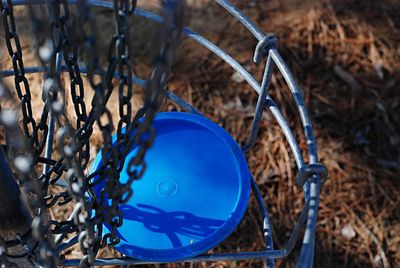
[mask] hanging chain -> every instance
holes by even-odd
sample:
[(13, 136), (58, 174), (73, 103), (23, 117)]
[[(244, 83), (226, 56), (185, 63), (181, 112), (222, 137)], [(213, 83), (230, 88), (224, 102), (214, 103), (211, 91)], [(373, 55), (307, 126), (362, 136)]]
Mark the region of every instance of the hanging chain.
[(132, 8), (128, 0), (114, 0), (114, 10), (117, 33), (110, 46), (110, 49), (115, 46), (115, 51), (117, 62), (117, 66), (119, 74), (118, 80), (119, 112), (120, 118), (117, 129), (117, 138), (119, 143), (122, 139), (123, 135), (123, 128), (127, 127), (131, 121), (132, 107), (131, 103), (132, 95), (132, 64), (130, 54), (131, 47), (130, 46), (130, 37), (128, 15), (129, 17), (136, 6), (136, 1), (132, 1)]
[(145, 105), (138, 112), (134, 122), (138, 122), (138, 117), (145, 115), (143, 121), (136, 129), (133, 127), (128, 127), (125, 135), (129, 137), (134, 129), (136, 131), (133, 138), (126, 145), (125, 150), (129, 150), (133, 144), (137, 144), (138, 148), (138, 154), (128, 162), (127, 171), (130, 178), (125, 187), (125, 193), (129, 198), (132, 194), (131, 183), (135, 180), (139, 179), (143, 176), (146, 167), (144, 161), (144, 157), (147, 150), (152, 144), (154, 137), (154, 130), (151, 125), (152, 121), (164, 102), (165, 90), (166, 84), (169, 77), (174, 51), (179, 42), (179, 40), (183, 27), (183, 19), (184, 1), (164, 1), (164, 12), (163, 17), (164, 21), (158, 35), (160, 39), (158, 43), (160, 44), (159, 50), (154, 59), (153, 67), (153, 71), (145, 89)]
[[(83, 81), (78, 63), (78, 48), (71, 36), (73, 32), (70, 28), (69, 18), (70, 16), (69, 8), (67, 0), (56, 0), (49, 2), (51, 6), (50, 9), (51, 16), (53, 20), (51, 24), (52, 38), (56, 54), (57, 53), (62, 51), (65, 64), (69, 73), (71, 98), (73, 103), (76, 116), (76, 129), (80, 129), (87, 119), (86, 106), (84, 100), (84, 88)], [(82, 168), (85, 169), (89, 161), (89, 149), (90, 151), (89, 143), (84, 143), (80, 145), (79, 158)], [(53, 65), (55, 64), (55, 60), (53, 57)], [(78, 139), (78, 143), (82, 141), (82, 139)]]
[[(49, 71), (45, 76), (43, 88), (44, 109), (38, 122), (33, 118), (30, 91), (22, 59), (22, 50), (16, 29), (11, 0), (7, 0), (7, 4), (0, 2), (3, 18), (7, 49), (12, 59), (15, 76), (15, 86), (22, 108), (24, 136), (16, 134), (18, 128), (6, 127), (6, 131), (15, 137), (20, 145), (8, 150), (9, 158), (24, 161), (25, 165), (14, 164), (21, 182), (33, 196), (30, 201), (30, 208), (35, 215), (32, 222), (32, 235), (37, 242), (37, 255), (32, 248), (28, 250), (30, 261), (35, 265), (41, 265), (45, 267), (55, 267), (59, 261), (56, 245), (70, 233), (79, 233), (78, 241), (83, 257), (79, 266), (86, 267), (93, 265), (99, 248), (116, 245), (120, 241), (116, 231), (123, 223), (119, 205), (128, 202), (133, 193), (131, 187), (132, 182), (142, 177), (146, 169), (144, 158), (146, 151), (153, 143), (155, 132), (151, 123), (164, 101), (164, 91), (169, 76), (174, 50), (179, 41), (179, 37), (182, 30), (183, 10), (183, 1), (164, 1), (164, 23), (160, 26), (152, 74), (145, 88), (145, 99), (144, 104), (132, 119), (133, 73), (130, 37), (130, 17), (135, 12), (136, 1), (114, 0), (115, 35), (111, 38), (107, 56), (107, 67), (105, 71), (99, 64), (96, 23), (87, 0), (77, 0), (77, 16), (71, 17), (67, 0), (47, 0), (50, 22), (50, 37), (41, 48), (42, 42), (37, 42), (37, 53), (44, 65), (49, 65)], [(89, 162), (90, 140), (95, 122), (101, 131), (103, 140), (102, 153), (103, 164), (95, 173), (87, 174), (85, 170)], [(48, 132), (47, 120), (51, 112), (54, 116), (56, 127), (57, 149), (61, 155), (56, 159), (41, 157)], [(70, 80), (70, 92), (76, 118), (75, 125), (70, 123), (65, 104), (66, 92), (60, 82), (60, 59), (62, 55)], [(115, 76), (118, 80), (119, 120), (116, 131), (116, 143), (112, 144), (112, 134), (114, 126), (111, 113), (106, 106), (114, 89), (112, 80)], [(75, 204), (73, 218), (64, 221), (49, 220), (46, 210), (56, 205), (62, 206), (71, 202)], [(94, 93), (89, 111), (84, 101), (84, 87), (81, 72), (80, 62), (85, 62), (88, 80)], [(66, 191), (50, 194), (47, 187), (58, 182), (63, 177), (68, 185)], [(48, 170), (37, 177), (34, 167), (40, 164), (50, 165)], [(120, 173), (127, 164), (129, 178), (127, 182), (120, 182)], [(137, 155), (125, 164), (126, 157), (133, 147), (139, 148)], [(0, 263), (2, 263), (7, 246), (0, 243)], [(110, 232), (103, 236), (102, 230), (104, 222), (111, 227)], [(93, 192), (93, 187), (100, 184), (102, 188), (98, 197)], [(30, 10), (31, 16), (35, 18), (34, 12)], [(54, 242), (53, 235), (59, 237)], [(36, 19), (37, 24), (40, 14)]]
[(34, 151), (34, 156), (37, 157), (43, 150), (48, 130), (46, 122), (48, 115), (48, 110), (44, 108), (39, 123), (36, 122), (33, 116), (31, 100), (31, 94), (29, 84), (25, 74), (25, 70), (23, 60), (23, 55), (20, 40), (17, 33), (15, 20), (13, 12), (12, 0), (7, 0), (7, 6), (1, 0), (0, 7), (2, 14), (3, 24), (5, 36), (5, 41), (8, 52), (12, 60), (13, 69), (15, 74), (14, 77), (14, 83), (17, 95), (21, 102), (21, 108), (23, 117), (22, 122), (25, 135), (32, 146)]
[[(41, 186), (36, 179), (35, 171), (31, 168), (39, 162), (35, 161), (33, 148), (30, 144), (25, 142), (26, 138), (20, 131), (18, 126), (16, 109), (9, 109), (0, 112), (1, 117), (0, 124), (6, 129), (7, 139), (7, 151), (11, 164), (16, 172), (17, 177), (21, 188), (29, 197), (29, 209), (34, 215), (31, 224), (31, 230), (22, 236), (17, 234), (16, 239), (9, 241), (5, 241), (5, 245), (2, 245), (6, 254), (9, 248), (21, 245), (24, 249), (25, 253), (19, 256), (21, 258), (28, 257), (32, 266), (56, 267), (58, 263), (58, 255), (56, 252), (50, 229), (50, 224), (48, 218), (47, 208), (43, 200)], [(15, 103), (11, 93), (7, 94), (0, 94), (0, 98), (1, 102), (7, 102)], [(8, 91), (4, 84), (0, 80), (0, 91)], [(27, 239), (30, 240), (29, 244)]]
[[(118, 207), (121, 204), (127, 203), (133, 194), (132, 185), (133, 181), (140, 179), (143, 175), (146, 169), (146, 165), (144, 158), (146, 152), (154, 141), (155, 133), (151, 123), (162, 105), (164, 98), (165, 86), (168, 78), (175, 46), (178, 42), (182, 30), (183, 12), (184, 1), (164, 1), (164, 21), (159, 32), (161, 47), (154, 60), (153, 72), (146, 88), (145, 104), (136, 114), (131, 124), (127, 125), (123, 133), (122, 129), (118, 129), (117, 136), (117, 153), (119, 153), (119, 159), (117, 167), (117, 179), (122, 170), (128, 152), (134, 147), (138, 148), (136, 155), (127, 164), (127, 171), (129, 178), (127, 182), (123, 183), (116, 181), (115, 188), (107, 192), (108, 198), (112, 199), (111, 211), (115, 212), (114, 218), (111, 224), (111, 231), (104, 237), (109, 239), (111, 244), (118, 244), (119, 238), (116, 234), (117, 228), (121, 226), (123, 222), (122, 214)], [(127, 12), (127, 0), (125, 3), (119, 6), (124, 10), (118, 10), (117, 19), (123, 20), (120, 16)], [(118, 3), (117, 0), (113, 2), (115, 8)], [(103, 153), (103, 159), (108, 155)], [(134, 5), (130, 9), (134, 12)]]
[[(79, 244), (83, 257), (80, 264), (81, 267), (87, 267), (93, 265), (97, 252), (99, 240), (93, 225), (90, 220), (91, 206), (90, 202), (86, 198), (85, 191), (83, 188), (86, 178), (84, 171), (89, 161), (89, 144), (82, 142), (82, 135), (87, 135), (87, 140), (91, 134), (86, 131), (81, 131), (79, 137), (74, 136), (76, 132), (68, 120), (65, 109), (59, 111), (55, 111), (57, 115), (57, 121), (59, 128), (57, 132), (58, 149), (64, 159), (64, 165), (66, 169), (66, 177), (68, 184), (68, 192), (76, 204), (73, 217), (73, 222), (79, 232)], [(55, 0), (48, 3), (52, 21), (52, 31), (53, 35), (52, 40), (54, 47), (54, 54), (62, 52), (64, 57), (64, 61), (69, 72), (71, 97), (73, 102), (76, 115), (76, 129), (81, 130), (87, 119), (86, 107), (84, 101), (84, 94), (83, 81), (80, 75), (80, 70), (78, 64), (77, 48), (70, 37), (69, 28), (69, 9), (67, 1), (59, 1)], [(53, 70), (57, 59), (54, 55), (51, 66)], [(58, 81), (58, 76), (54, 81)]]
[(30, 254), (32, 263), (44, 263), (48, 267), (55, 267), (58, 261), (58, 259), (49, 228), (47, 209), (43, 201), (41, 187), (36, 179), (35, 172), (32, 168), (38, 163), (38, 159), (44, 147), (48, 129), (47, 124), (48, 111), (47, 107), (44, 108), (38, 125), (33, 117), (31, 101), (31, 95), (28, 81), (25, 75), (22, 50), (19, 37), (16, 31), (16, 27), (13, 9), (12, 1), (8, 0), (6, 6), (0, 1), (0, 8), (2, 11), (2, 16), (5, 35), (5, 40), (8, 52), (12, 60), (14, 73), (14, 83), (18, 98), (20, 99), (23, 118), (22, 121), (25, 137), (29, 144), (22, 142), (25, 140), (20, 134), (16, 123), (7, 125), (9, 131), (8, 134), (12, 138), (12, 142), (9, 142), (8, 155), (13, 160), (13, 164), (18, 175), (18, 179), (21, 186), (31, 196), (29, 204), (30, 209), (35, 215), (32, 220), (31, 228), (32, 226), (31, 235), (38, 243), (38, 254)]

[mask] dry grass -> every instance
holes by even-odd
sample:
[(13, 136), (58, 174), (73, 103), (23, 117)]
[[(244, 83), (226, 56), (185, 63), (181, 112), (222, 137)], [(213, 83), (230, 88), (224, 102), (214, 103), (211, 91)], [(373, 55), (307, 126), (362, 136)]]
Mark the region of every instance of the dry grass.
[[(400, 184), (398, 180), (400, 173), (400, 71), (400, 22), (399, 18), (400, 4), (396, 1), (302, 1), (298, 0), (282, 1), (240, 1), (236, 3), (266, 32), (274, 32), (279, 36), (280, 50), (294, 73), (302, 89), (315, 126), (321, 160), (329, 169), (329, 179), (322, 190), (317, 233), (315, 267), (400, 267), (400, 206), (399, 202)], [(247, 85), (231, 80), (232, 71), (220, 60), (191, 42), (185, 40), (181, 48), (169, 88), (226, 128), (241, 143), (245, 142), (257, 97)], [(295, 167), (287, 143), (270, 114), (266, 113), (261, 128), (259, 140), (247, 158), (265, 196), (274, 228), (277, 248), (284, 245), (302, 203), (301, 192), (294, 183)], [(251, 63), (252, 54), (256, 41), (216, 4), (211, 3), (205, 8), (198, 4), (189, 6), (189, 23), (191, 27), (219, 44), (257, 76), (261, 76), (261, 68)], [(251, 200), (246, 216), (236, 231), (214, 251), (261, 250), (262, 234), (254, 200)], [(274, 74), (272, 81), (271, 93), (288, 119), (304, 150), (305, 145), (296, 111), (280, 75)], [(258, 261), (202, 263), (190, 267), (262, 267), (265, 263)], [(297, 248), (289, 258), (278, 261), (279, 267), (293, 267), (299, 252)], [(25, 56), (27, 66), (36, 63), (32, 53), (27, 52)], [(147, 64), (142, 64), (135, 71), (140, 74), (148, 73)], [(173, 103), (167, 103), (164, 108), (170, 110), (179, 109)], [(29, 52), (29, 36), (24, 36), (22, 41)], [(31, 76), (32, 83), (40, 84), (39, 77)], [(102, 20), (106, 34), (109, 27), (106, 20)], [(100, 142), (94, 139), (94, 148), (99, 148)], [(40, 102), (40, 94), (37, 90), (34, 96)], [(149, 55), (137, 55), (138, 61)], [(165, 267), (189, 267), (171, 264)], [(149, 26), (138, 20), (143, 29)], [(147, 46), (142, 44), (141, 50), (147, 51)], [(345, 230), (351, 235), (342, 235)], [(4, 65), (11, 64), (3, 59)]]

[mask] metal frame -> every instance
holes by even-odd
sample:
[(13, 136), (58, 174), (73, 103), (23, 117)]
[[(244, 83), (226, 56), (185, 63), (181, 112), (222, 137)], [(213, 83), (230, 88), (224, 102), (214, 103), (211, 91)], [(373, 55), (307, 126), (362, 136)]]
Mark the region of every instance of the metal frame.
[[(313, 267), (315, 232), (318, 209), (320, 188), (320, 180), (325, 178), (327, 174), (325, 167), (319, 164), (316, 143), (313, 128), (301, 92), (288, 67), (277, 50), (277, 38), (273, 35), (266, 35), (245, 15), (227, 0), (214, 0), (230, 13), (253, 34), (258, 41), (253, 61), (260, 64), (262, 57), (266, 57), (263, 79), (260, 83), (239, 63), (222, 49), (202, 36), (194, 32), (188, 28), (184, 28), (183, 32), (186, 36), (212, 52), (223, 60), (244, 78), (247, 82), (259, 95), (250, 135), (247, 144), (241, 149), (246, 153), (255, 143), (261, 119), (265, 108), (269, 109), (281, 128), (288, 142), (294, 157), (298, 171), (297, 183), (303, 187), (305, 203), (287, 243), (282, 249), (274, 249), (270, 221), (263, 197), (254, 178), (251, 178), (251, 185), (263, 218), (263, 226), (265, 242), (265, 250), (253, 252), (245, 252), (217, 254), (204, 254), (178, 262), (197, 262), (227, 260), (268, 259), (269, 267), (274, 267), (274, 259), (286, 256), (292, 251), (301, 234), (304, 224), (306, 224), (299, 259), (296, 267)], [(304, 159), (297, 142), (285, 118), (274, 101), (268, 93), (271, 76), (274, 66), (280, 71), (290, 90), (297, 107), (304, 130), (305, 137), (308, 148), (308, 164)], [(146, 262), (127, 257), (120, 258), (100, 258), (95, 260), (95, 265), (118, 265), (149, 264), (154, 262)], [(189, 112), (199, 114), (201, 113), (174, 93), (167, 91), (166, 97)], [(148, 11), (136, 9), (134, 14), (155, 22), (163, 22), (161, 17)], [(75, 244), (79, 241), (76, 236), (61, 244), (62, 239), (58, 239), (59, 243), (58, 247), (59, 253)], [(88, 0), (89, 5), (106, 8), (112, 8), (112, 3), (104, 0)], [(13, 5), (20, 5), (43, 4), (47, 0), (13, 0)], [(48, 67), (40, 66), (25, 68), (26, 73), (33, 73), (46, 72)], [(62, 265), (67, 266), (79, 265), (80, 260), (64, 260)], [(146, 81), (134, 76), (133, 81), (136, 85), (144, 86)], [(14, 75), (13, 70), (1, 71), (4, 77)], [(53, 130), (48, 133), (48, 141), (52, 140)], [(66, 71), (66, 67), (60, 65), (60, 71)], [(68, 0), (70, 4), (75, 4), (77, 0)], [(80, 69), (85, 73), (85, 66)]]

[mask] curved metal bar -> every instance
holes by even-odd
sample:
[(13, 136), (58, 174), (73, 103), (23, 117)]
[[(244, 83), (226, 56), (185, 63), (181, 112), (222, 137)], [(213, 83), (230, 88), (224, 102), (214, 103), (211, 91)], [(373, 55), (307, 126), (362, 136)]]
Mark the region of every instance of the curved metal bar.
[(248, 152), (255, 144), (259, 128), (260, 123), (264, 110), (267, 94), (268, 96), (268, 91), (270, 84), (271, 77), (273, 69), (273, 61), (269, 55), (264, 68), (264, 72), (261, 87), (261, 94), (259, 94), (254, 117), (253, 120), (251, 129), (247, 143), (242, 147), (243, 152)]
[[(251, 186), (261, 213), (261, 215), (263, 222), (263, 229), (265, 242), (266, 246), (266, 250), (272, 250), (274, 249), (273, 242), (272, 230), (268, 213), (267, 209), (265, 205), (264, 200), (261, 193), (256, 181), (255, 180), (253, 176), (251, 174)], [(272, 259), (268, 259), (267, 262), (267, 266), (271, 268), (274, 267), (274, 260)]]
[[(270, 52), (275, 51), (272, 54), (274, 60), (289, 86), (298, 106), (306, 137), (310, 156), (310, 163), (317, 162), (317, 158), (315, 140), (308, 114), (305, 108), (303, 99), (299, 91), (293, 76), (276, 49), (271, 49)], [(259, 84), (255, 81), (254, 77), (243, 68), (239, 63), (217, 46), (203, 37), (190, 30), (185, 28), (184, 33), (194, 40), (214, 53), (222, 59), (234, 69), (242, 75), (258, 94), (262, 94), (262, 90)], [(294, 136), (281, 113), (272, 99), (268, 95), (269, 103), (275, 105), (268, 105), (271, 111), (278, 122), (288, 141), (299, 169), (305, 164), (300, 150)], [(311, 245), (313, 250), (315, 238), (315, 229), (307, 228), (306, 235), (303, 240), (303, 245)], [(319, 191), (314, 194), (310, 195), (311, 192), (309, 182), (304, 187), (306, 202), (307, 204), (310, 198), (317, 201), (316, 207), (318, 207), (318, 199)], [(317, 214), (317, 208), (312, 207), (316, 210), (308, 211), (307, 226), (315, 226)], [(254, 30), (258, 28), (251, 23), (244, 23), (246, 27), (250, 30), (261, 40), (266, 35), (260, 36), (261, 31)], [(309, 253), (309, 248), (303, 246), (301, 252), (302, 257), (310, 253), (311, 264), (312, 266), (313, 252)], [(150, 19), (158, 19), (149, 12), (142, 13)], [(243, 15), (239, 19), (242, 23), (250, 21)], [(233, 15), (237, 16), (241, 13), (231, 9), (229, 10), (233, 10)], [(226, 1), (218, 1), (221, 3), (229, 3)], [(162, 19), (157, 16), (159, 21)]]
[[(291, 149), (294, 155), (294, 158), (298, 167), (300, 166), (301, 167), (305, 165), (301, 153), (299, 146), (297, 144), (295, 137), (283, 115), (275, 102), (268, 96), (267, 99), (268, 97), (266, 104), (277, 121), (282, 130), (283, 131)], [(292, 145), (295, 144), (295, 146)]]
[(204, 116), (203, 114), (191, 105), (189, 104), (184, 100), (172, 92), (170, 91), (166, 91), (165, 93), (166, 97), (187, 111), (198, 115)]
[[(166, 97), (187, 111), (196, 114), (205, 116), (195, 108), (186, 102), (181, 98), (172, 92), (170, 91), (165, 91), (165, 93)], [(32, 67), (26, 67), (25, 69), (25, 73), (29, 74), (36, 73), (43, 73), (48, 72), (49, 68), (45, 66), (36, 66)], [(137, 77), (133, 77), (132, 82), (137, 85), (142, 86), (144, 87), (147, 82), (146, 80)], [(6, 70), (4, 71), (0, 71), (0, 76), (5, 77), (12, 76), (15, 74), (14, 70)], [(79, 66), (81, 73), (86, 74), (88, 69), (84, 66)], [(68, 71), (67, 67), (65, 65), (61, 66), (61, 72), (66, 72)], [(116, 71), (114, 78), (118, 78), (120, 74)]]
[[(205, 262), (215, 261), (232, 260), (239, 260), (262, 259), (274, 259), (281, 258), (287, 255), (284, 250), (276, 250), (272, 251), (264, 251), (246, 252), (230, 253), (208, 254), (201, 255), (188, 259), (173, 262), (175, 263), (192, 262), (192, 263)], [(100, 258), (95, 260), (94, 266), (113, 265), (141, 265), (156, 264), (160, 264), (160, 262), (143, 261), (127, 257), (123, 257), (121, 258)], [(79, 266), (80, 260), (76, 259), (70, 260), (63, 260), (63, 266)]]
[[(270, 49), (268, 55), (272, 56), (276, 64), (283, 75), (286, 82), (290, 89), (299, 111), (305, 134), (306, 141), (308, 146), (309, 160), (310, 164), (318, 163), (318, 155), (314, 132), (311, 123), (311, 121), (304, 103), (304, 101), (296, 82), (290, 70), (279, 54), (276, 49)], [(315, 234), (315, 226), (317, 217), (319, 198), (319, 193), (320, 181), (318, 176), (314, 175), (311, 182), (308, 182), (304, 187), (306, 201), (309, 199), (316, 203), (310, 207), (306, 230), (300, 255), (300, 259), (298, 263), (298, 267), (312, 267), (313, 261)], [(245, 15), (227, 0), (215, 0), (234, 16), (261, 42), (265, 36), (261, 30)], [(316, 187), (319, 191), (314, 191)]]
[[(262, 90), (260, 85), (250, 73), (240, 64), (228, 54), (209, 40), (187, 28), (184, 28), (183, 33), (191, 39), (195, 41), (215, 54), (223, 60), (229, 65), (236, 71), (242, 75), (243, 77), (249, 84), (258, 94), (262, 94)], [(288, 139), (289, 144), (294, 155), (298, 169), (304, 166), (304, 161), (300, 150), (295, 139)], [(162, 22), (162, 18), (159, 16), (147, 11), (139, 9), (135, 9), (135, 14), (139, 16), (143, 17), (156, 22)], [(112, 8), (112, 3), (101, 0), (89, 0), (89, 4), (99, 7)], [(13, 0), (14, 5), (33, 4), (41, 4), (46, 0)], [(286, 137), (291, 136), (288, 132), (292, 131), (288, 128), (282, 129)], [(76, 0), (70, 0), (69, 2), (73, 4), (76, 3)], [(267, 98), (272, 100), (269, 95)]]
[(298, 106), (299, 112), (304, 129), (307, 144), (309, 148), (309, 155), (311, 164), (317, 163), (318, 159), (317, 148), (315, 142), (315, 138), (310, 118), (301, 93), (292, 73), (276, 49), (271, 49), (269, 53), (272, 57), (276, 65), (281, 72), (294, 98), (296, 105)]
[(224, 8), (242, 23), (258, 40), (262, 40), (265, 35), (251, 20), (234, 5), (229, 1), (225, 0), (215, 0), (216, 2)]
[[(308, 212), (307, 225), (303, 239), (303, 245), (300, 254), (300, 258), (297, 264), (297, 267), (312, 267), (313, 265), (314, 248), (315, 240), (315, 230), (317, 218), (319, 202), (320, 182), (319, 176), (313, 175), (310, 181), (303, 186), (306, 200), (306, 203), (308, 198), (310, 203), (310, 208)], [(318, 163), (318, 159), (317, 148), (314, 134), (310, 119), (301, 94), (291, 72), (277, 51), (272, 48), (270, 51), (275, 63), (280, 70), (291, 91), (296, 103), (298, 106), (303, 126), (308, 147), (309, 159), (310, 164), (314, 164)]]
[[(318, 159), (316, 150), (314, 133), (305, 107), (304, 102), (293, 76), (276, 50), (269, 50), (278, 68), (282, 73), (294, 97), (295, 101), (298, 106), (309, 149), (310, 163), (317, 163)], [(319, 196), (319, 181), (318, 176), (313, 176), (313, 181), (307, 183), (304, 187), (306, 203), (311, 199), (310, 208), (308, 212), (307, 227), (303, 241), (303, 245), (300, 259), (305, 261), (302, 263), (312, 264), (313, 252), (309, 251), (314, 249), (316, 214), (318, 206)], [(211, 51), (222, 59), (243, 76), (258, 94), (262, 93), (261, 87), (251, 74), (246, 71), (239, 63), (217, 46), (208, 40), (187, 28), (185, 28), (183, 33)], [(298, 168), (304, 167), (304, 160), (294, 136), (276, 105), (271, 98), (267, 95), (267, 105), (278, 122), (288, 141), (295, 158)], [(265, 36), (250, 20), (226, 0), (216, 0), (219, 4), (227, 9), (232, 14), (254, 34), (258, 40), (262, 40)], [(158, 22), (162, 21), (161, 17), (143, 10), (136, 9), (135, 14)], [(108, 8), (112, 7), (112, 3), (101, 0), (89, 0), (90, 5)], [(45, 3), (45, 0), (13, 0), (14, 5)], [(76, 0), (70, 0), (69, 3), (76, 3)], [(274, 258), (265, 255), (263, 258)]]
[(305, 267), (313, 267), (313, 262), (315, 243), (315, 232), (317, 217), (319, 202), (320, 183), (320, 179), (317, 175), (313, 175), (310, 183), (310, 188), (309, 207), (307, 220), (306, 227), (303, 238), (303, 242), (300, 254), (300, 257), (296, 265), (296, 267), (300, 268)]
[[(34, 66), (32, 67), (25, 67), (25, 73), (29, 74), (36, 73), (44, 73), (49, 71), (49, 67), (45, 66)], [(133, 83), (140, 86), (145, 86), (146, 82), (146, 80), (137, 77), (133, 77), (132, 80)], [(0, 71), (2, 77), (6, 77), (15, 75), (15, 74), (14, 70), (3, 70), (5, 71)], [(87, 70), (86, 66), (79, 65), (80, 70), (81, 72), (86, 74)], [(61, 72), (68, 72), (67, 65), (63, 65), (59, 68), (61, 68)], [(115, 75), (114, 78), (119, 78), (119, 73), (115, 71)]]
[[(301, 156), (301, 153), (294, 136), (289, 127), (283, 115), (274, 101), (268, 95), (267, 98), (266, 105), (270, 109), (273, 115), (284, 132), (286, 139), (287, 139), (292, 151), (294, 152), (294, 156), (297, 166), (302, 167), (304, 166), (304, 162)], [(193, 113), (201, 115), (203, 114), (186, 102), (181, 98), (170, 91), (166, 91), (166, 96), (173, 101), (186, 110)], [(26, 67), (24, 72), (28, 73), (47, 72), (49, 67), (38, 66), (33, 67)], [(132, 82), (143, 87), (147, 81), (140, 78), (134, 77)], [(14, 70), (7, 70), (0, 73), (5, 77), (14, 75)], [(82, 73), (86, 73), (86, 67), (82, 66), (80, 68)], [(67, 70), (66, 66), (63, 65), (61, 69), (65, 73)], [(116, 73), (116, 78), (118, 78), (118, 73)]]
[[(260, 191), (253, 177), (251, 177), (251, 185), (253, 190), (263, 218), (263, 224), (266, 246), (267, 247), (265, 251), (231, 253), (204, 254), (193, 258), (182, 260), (176, 262), (200, 262), (209, 261), (232, 260), (263, 259), (268, 259), (269, 267), (273, 267), (273, 260), (275, 259), (284, 257), (291, 253), (297, 241), (308, 213), (308, 204), (303, 208), (298, 220), (295, 225), (287, 243), (282, 249), (278, 250), (273, 249), (272, 231), (267, 211)], [(149, 262), (125, 257), (123, 258), (97, 259), (95, 265), (129, 265), (150, 264), (154, 264), (159, 262)], [(70, 247), (76, 243), (76, 237), (75, 237), (60, 245), (58, 249), (61, 251)], [(76, 266), (76, 263), (80, 260), (64, 260), (63, 265), (66, 266)]]
[[(49, 68), (45, 66), (36, 66), (32, 67), (25, 67), (25, 73), (31, 74), (29, 73), (39, 73), (48, 72)], [(14, 76), (15, 74), (14, 70), (2, 70), (1, 72), (1, 76), (3, 77)], [(62, 71), (66, 71), (63, 69), (67, 66), (63, 66), (62, 69)]]
[[(302, 96), (298, 86), (290, 70), (280, 55), (277, 50), (273, 48), (269, 50), (269, 54), (271, 55), (274, 60), (275, 64), (277, 65), (290, 89), (296, 103), (299, 109), (299, 112), (305, 132), (306, 140), (309, 147), (310, 163), (316, 163), (318, 159), (317, 149), (315, 143), (315, 138), (312, 127), (310, 118), (307, 110), (304, 104), (304, 100)], [(243, 24), (256, 38), (260, 41), (266, 36), (260, 28), (256, 25), (245, 15), (231, 3), (227, 0), (214, 0), (223, 7)]]
[[(267, 250), (273, 250), (273, 245), (269, 218), (261, 194), (257, 185), (253, 177), (252, 178), (252, 187), (254, 191), (258, 204), (260, 208), (263, 220), (263, 226), (265, 233), (265, 235)], [(204, 115), (182, 99), (180, 97), (169, 91), (165, 91), (166, 97), (186, 110), (190, 112), (204, 116)], [(265, 103), (270, 109), (274, 116), (276, 118), (282, 129), (290, 129), (280, 111), (277, 107), (275, 103), (272, 99), (268, 98), (268, 102)], [(299, 234), (299, 232), (293, 232), (286, 247), (286, 248), (290, 250), (284, 250), (288, 254), (290, 253), (292, 248), (293, 248)], [(29, 67), (25, 69), (27, 73), (34, 73), (38, 71), (38, 70), (44, 72), (48, 70), (42, 67)], [(70, 241), (65, 243), (61, 245), (62, 251), (69, 247), (73, 245), (75, 240)], [(294, 144), (295, 140), (293, 134), (288, 133), (288, 139), (293, 141)], [(144, 85), (147, 81), (140, 79), (136, 78), (134, 82), (141, 81), (140, 84)], [(12, 75), (14, 71), (6, 71), (2, 72), (8, 75)], [(84, 66), (81, 67), (82, 73), (86, 73), (86, 69)], [(270, 267), (273, 266), (272, 260), (269, 260)], [(63, 71), (67, 71), (67, 69), (63, 67)], [(299, 222), (303, 222), (303, 220), (299, 219)]]
[[(260, 85), (250, 73), (240, 64), (228, 54), (209, 40), (185, 27), (183, 33), (195, 41), (215, 54), (223, 60), (229, 65), (236, 71), (242, 75), (243, 77), (249, 84), (258, 94), (262, 94), (262, 89)], [(287, 124), (280, 124), (281, 120), (276, 119), (281, 127), (285, 125), (286, 127), (282, 128), (283, 131), (288, 141), (294, 156), (297, 166), (299, 169), (304, 166), (304, 162), (303, 157), (296, 141), (293, 134)], [(149, 12), (137, 9), (137, 15), (146, 17), (146, 18), (160, 22), (162, 21), (161, 17), (160, 17)], [(280, 118), (285, 121), (283, 116), (280, 112)], [(273, 102), (270, 96), (267, 96), (267, 99)], [(275, 116), (276, 112), (272, 114)], [(277, 109), (277, 105), (274, 105), (276, 108)]]
[[(215, 54), (222, 59), (236, 71), (241, 74), (244, 78), (249, 84), (258, 94), (262, 94), (262, 90), (259, 84), (251, 74), (240, 64), (228, 54), (216, 45), (200, 35), (194, 32), (187, 28), (184, 28), (183, 33), (195, 41)], [(284, 128), (283, 131), (285, 135), (288, 139), (289, 144), (294, 155), (298, 169), (304, 166), (304, 161), (300, 150), (295, 139), (291, 139), (287, 136), (294, 136), (294, 135), (287, 133), (292, 131), (288, 128)], [(161, 17), (150, 12), (139, 9), (135, 9), (135, 14), (153, 21), (162, 22), (162, 18)], [(106, 2), (103, 0), (89, 0), (90, 4), (100, 7), (108, 8), (112, 8), (112, 2)], [(44, 0), (13, 0), (14, 5), (33, 4), (40, 4), (44, 2)], [(75, 3), (77, 0), (72, 0), (71, 3)], [(267, 96), (267, 98), (271, 99), (270, 96)], [(276, 115), (273, 113), (274, 117)]]
[[(252, 75), (240, 64), (228, 54), (209, 40), (187, 28), (184, 28), (183, 33), (193, 40), (195, 41), (212, 52), (222, 59), (236, 71), (242, 75), (249, 84), (258, 94), (262, 93), (261, 87)], [(267, 96), (269, 107), (273, 115), (282, 129), (292, 151), (297, 165), (299, 169), (304, 166), (304, 161), (302, 155), (295, 138), (278, 107), (271, 97)], [(137, 15), (156, 22), (162, 22), (162, 17), (141, 9), (135, 9), (135, 14)], [(89, 4), (99, 7), (108, 8), (112, 8), (112, 3), (102, 0), (89, 0)], [(33, 4), (41, 4), (46, 0), (13, 0), (14, 5)], [(68, 1), (73, 4), (77, 2), (75, 0)], [(244, 20), (247, 17), (243, 17)]]

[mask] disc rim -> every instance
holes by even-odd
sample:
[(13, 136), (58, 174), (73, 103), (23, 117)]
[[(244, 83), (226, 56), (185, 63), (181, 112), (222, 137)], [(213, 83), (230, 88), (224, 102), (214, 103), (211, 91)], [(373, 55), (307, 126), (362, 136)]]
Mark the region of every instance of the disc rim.
[[(223, 128), (206, 117), (186, 112), (159, 112), (154, 119), (155, 121), (168, 120), (179, 120), (197, 124), (212, 132), (225, 143), (230, 150), (235, 161), (232, 165), (239, 170), (240, 174), (235, 179), (239, 180), (238, 192), (235, 205), (229, 218), (225, 220), (223, 224), (215, 231), (204, 239), (200, 240), (193, 244), (184, 246), (178, 248), (164, 249), (156, 249), (139, 247), (128, 243), (122, 239), (119, 244), (113, 246), (117, 251), (130, 257), (146, 261), (156, 261), (165, 262), (176, 261), (195, 256), (205, 252), (213, 248), (226, 239), (236, 228), (242, 219), (247, 209), (250, 196), (250, 171), (245, 157), (239, 146), (230, 134)], [(94, 172), (100, 167), (102, 160), (101, 149), (97, 154), (94, 161), (91, 166), (90, 173)], [(103, 234), (108, 232), (110, 228), (107, 224), (103, 224), (104, 227)], [(114, 133), (111, 144), (115, 145), (116, 137)], [(122, 235), (117, 232), (118, 237)]]

